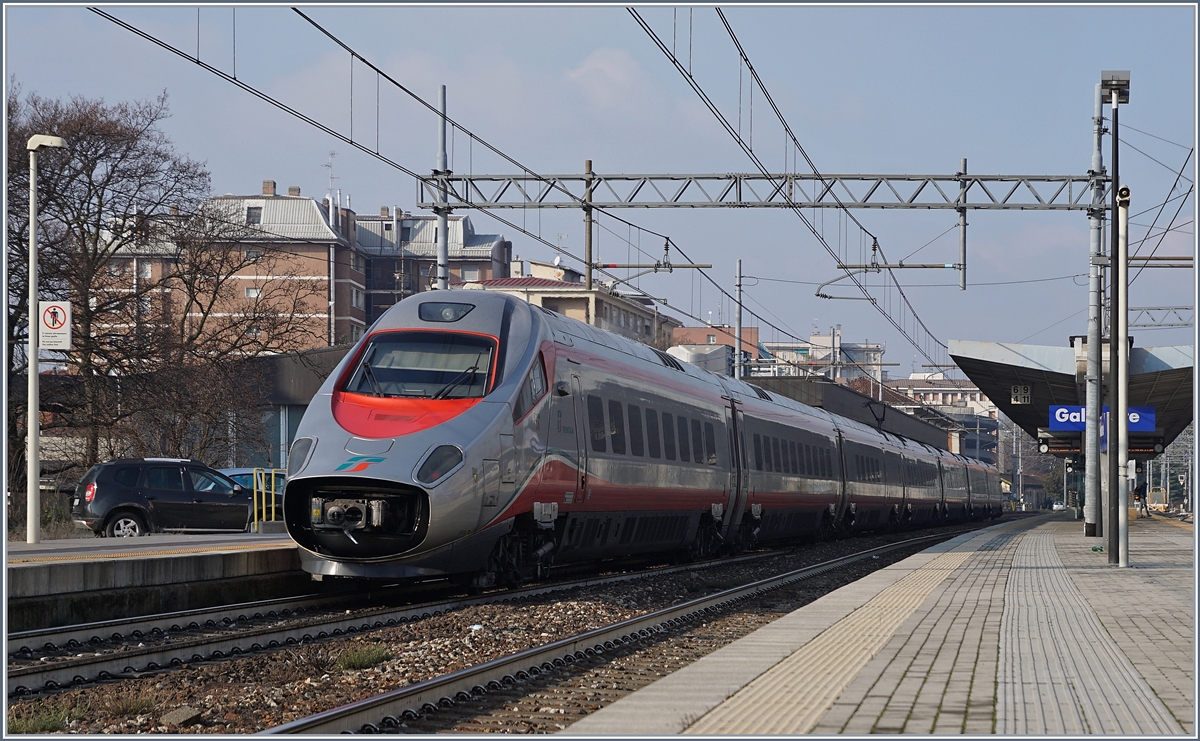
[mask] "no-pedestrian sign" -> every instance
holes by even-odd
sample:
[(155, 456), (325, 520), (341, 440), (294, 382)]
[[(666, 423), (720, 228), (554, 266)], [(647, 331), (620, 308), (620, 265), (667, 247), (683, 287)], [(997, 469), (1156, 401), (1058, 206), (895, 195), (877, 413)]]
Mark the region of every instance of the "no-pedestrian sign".
[(71, 307), (69, 302), (63, 301), (39, 301), (39, 347), (44, 349), (57, 350), (70, 350), (72, 345), (71, 328)]

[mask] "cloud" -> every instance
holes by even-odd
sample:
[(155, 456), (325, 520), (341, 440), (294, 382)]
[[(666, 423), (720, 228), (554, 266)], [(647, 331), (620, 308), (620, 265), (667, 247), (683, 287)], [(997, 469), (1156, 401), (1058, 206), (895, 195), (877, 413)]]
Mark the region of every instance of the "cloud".
[(624, 108), (633, 100), (641, 98), (649, 86), (644, 72), (627, 50), (616, 48), (599, 48), (592, 52), (579, 66), (564, 72), (564, 78), (575, 86), (595, 108), (605, 110)]

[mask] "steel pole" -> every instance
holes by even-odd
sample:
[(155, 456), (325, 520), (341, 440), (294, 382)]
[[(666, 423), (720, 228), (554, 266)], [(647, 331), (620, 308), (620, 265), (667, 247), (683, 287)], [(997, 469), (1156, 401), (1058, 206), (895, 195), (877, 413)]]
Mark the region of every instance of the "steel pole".
[[(1108, 472), (1109, 478), (1107, 488), (1108, 501), (1107, 514), (1107, 562), (1114, 565), (1119, 563), (1119, 481), (1121, 474), (1116, 447), (1116, 412), (1118, 388), (1117, 370), (1126, 340), (1118, 331), (1115, 314), (1124, 287), (1118, 278), (1120, 268), (1118, 254), (1119, 229), (1111, 227), (1110, 272), (1110, 294), (1109, 347), (1110, 351), (1109, 388), (1110, 412), (1108, 416)], [(1118, 90), (1111, 90), (1111, 107), (1112, 125), (1110, 134), (1112, 154), (1111, 211), (1115, 223), (1117, 212), (1117, 197), (1119, 186), (1118, 131)]]
[(440, 206), (437, 210), (437, 226), (438, 232), (436, 285), (438, 290), (446, 290), (448, 286), (448, 209), (446, 205), (448, 201), (447, 182), (448, 171), (446, 141), (446, 123), (447, 119), (446, 86), (442, 84), (439, 89), (439, 109), (441, 113), (439, 131), (439, 150), (437, 162), (438, 167), (437, 174), (441, 176), (440, 199)]
[(593, 260), (592, 233), (592, 211), (590, 205), (592, 201), (592, 160), (585, 160), (585, 176), (586, 180), (584, 202), (584, 252), (585, 290), (589, 292), (593, 290), (593, 274), (592, 270)]
[(27, 543), (34, 544), (40, 542), (40, 409), (39, 386), (39, 344), (38, 329), (40, 325), (38, 294), (37, 229), (37, 150), (29, 150), (30, 163), (29, 221), (28, 340), (27, 374), (28, 378), (27, 437)]
[(1119, 512), (1119, 566), (1128, 567), (1128, 511), (1130, 466), (1128, 452), (1128, 378), (1129, 350), (1126, 338), (1128, 333), (1128, 224), (1130, 197), (1130, 189), (1122, 186), (1117, 196), (1118, 212), (1118, 272), (1113, 281), (1115, 285), (1120, 285), (1119, 300), (1115, 308), (1116, 318), (1114, 335), (1119, 339), (1120, 351), (1117, 386), (1115, 390), (1116, 402), (1117, 446), (1119, 480), (1118, 484)]
[[(960, 269), (959, 284), (960, 290), (966, 290), (967, 249), (966, 230), (967, 224), (965, 207), (958, 208), (959, 218), (960, 254)], [(967, 158), (961, 158), (961, 174), (963, 178), (960, 182), (959, 204), (966, 204), (967, 184), (965, 178), (967, 171)]]
[(734, 369), (734, 377), (739, 379), (743, 378), (742, 353), (743, 330), (742, 323), (742, 259), (737, 259), (736, 264), (735, 295), (735, 346)]
[(1087, 329), (1085, 399), (1086, 410), (1084, 455), (1085, 459), (1084, 515), (1086, 536), (1093, 537), (1102, 533), (1098, 526), (1102, 510), (1100, 506), (1099, 436), (1101, 360), (1102, 356), (1101, 331), (1101, 276), (1104, 182), (1101, 176), (1103, 170), (1102, 153), (1103, 120), (1102, 111), (1102, 86), (1098, 83), (1095, 87), (1094, 144), (1091, 167), (1092, 185), (1092, 207), (1089, 211), (1090, 238), (1089, 271), (1089, 308)]

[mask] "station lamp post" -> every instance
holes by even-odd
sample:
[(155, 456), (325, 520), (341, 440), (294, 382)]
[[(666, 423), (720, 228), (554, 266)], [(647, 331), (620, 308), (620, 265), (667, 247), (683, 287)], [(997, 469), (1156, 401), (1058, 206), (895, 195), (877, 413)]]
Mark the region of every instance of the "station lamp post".
[(27, 142), (30, 160), (29, 253), (28, 342), (27, 370), (28, 380), (27, 421), (27, 543), (38, 543), (40, 538), (40, 408), (38, 375), (39, 367), (39, 342), (38, 333), (40, 324), (38, 294), (37, 239), (37, 153), (44, 148), (63, 148), (67, 144), (61, 137), (45, 135), (34, 135)]
[(1101, 76), (1101, 88), (1111, 106), (1111, 148), (1112, 174), (1110, 190), (1111, 206), (1110, 232), (1111, 236), (1109, 271), (1110, 299), (1109, 339), (1110, 355), (1110, 366), (1107, 380), (1110, 411), (1108, 418), (1108, 503), (1105, 521), (1107, 528), (1108, 563), (1120, 564), (1121, 477), (1126, 473), (1118, 465), (1119, 454), (1115, 447), (1118, 440), (1118, 428), (1125, 430), (1128, 422), (1117, 415), (1119, 399), (1124, 395), (1119, 387), (1118, 368), (1128, 358), (1127, 330), (1118, 335), (1117, 307), (1123, 303), (1126, 288), (1118, 279), (1119, 270), (1118, 193), (1120, 189), (1119, 168), (1119, 133), (1118, 122), (1119, 104), (1129, 102), (1130, 74), (1128, 70), (1104, 70)]

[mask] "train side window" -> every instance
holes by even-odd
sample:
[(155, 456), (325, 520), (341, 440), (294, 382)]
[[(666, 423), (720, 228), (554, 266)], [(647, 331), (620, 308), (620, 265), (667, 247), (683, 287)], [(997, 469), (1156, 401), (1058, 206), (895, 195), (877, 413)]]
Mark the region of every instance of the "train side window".
[(641, 458), (644, 454), (644, 445), (641, 410), (637, 405), (628, 404), (630, 453)]
[(814, 445), (806, 445), (806, 464), (809, 468), (812, 476), (821, 476), (823, 472), (821, 471), (820, 458), (821, 450)]
[(761, 438), (760, 434), (756, 433), (753, 436), (753, 441), (755, 464), (755, 469), (759, 471), (763, 471), (763, 459), (761, 442)]
[(703, 440), (701, 423), (699, 419), (691, 419), (692, 442), (692, 446), (695, 462), (703, 464), (707, 463), (707, 458)]
[(804, 465), (799, 455), (802, 449), (802, 444), (798, 444), (793, 440), (788, 440), (783, 443), (787, 448), (789, 452), (788, 458), (790, 473), (797, 475), (805, 475)]
[(788, 440), (781, 438), (780, 440), (782, 457), (783, 461), (782, 470), (783, 473), (792, 474), (793, 462), (789, 450)]
[(646, 431), (649, 456), (654, 459), (659, 459), (661, 455), (658, 413), (655, 409), (646, 408)]
[(783, 471), (782, 462), (782, 458), (780, 452), (779, 438), (772, 437), (772, 447), (774, 463), (774, 468), (775, 472), (779, 473)]
[(615, 454), (624, 455), (626, 451), (626, 441), (623, 408), (621, 402), (616, 400), (609, 400), (609, 419), (612, 447), (612, 452)]
[(688, 426), (686, 417), (680, 415), (676, 417), (678, 433), (678, 438), (679, 458), (681, 462), (689, 462), (691, 457), (688, 440)]
[(824, 455), (823, 457), (826, 468), (826, 477), (831, 478), (833, 477), (833, 464), (832, 453), (830, 449), (827, 448), (823, 449)]
[(707, 464), (711, 466), (716, 466), (718, 461), (716, 446), (716, 438), (714, 425), (710, 422), (704, 422), (705, 446), (707, 453)]
[(544, 365), (542, 358), (539, 352), (534, 364), (522, 385), (521, 391), (513, 407), (513, 418), (514, 422), (525, 416), (543, 396), (547, 388)]
[(812, 475), (810, 451), (810, 446), (805, 442), (795, 443), (793, 452), (800, 475)]
[(607, 448), (602, 401), (598, 396), (588, 394), (587, 401), (591, 442), (592, 450), (596, 452), (606, 452)]
[(771, 447), (771, 436), (763, 435), (764, 465), (764, 471), (771, 472), (775, 469), (772, 462)]
[(666, 459), (672, 461), (676, 460), (675, 433), (673, 423), (673, 416), (669, 413), (663, 412), (662, 417), (664, 454)]

